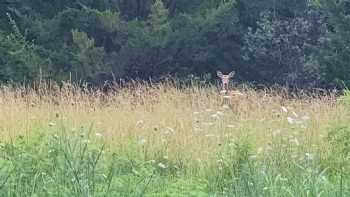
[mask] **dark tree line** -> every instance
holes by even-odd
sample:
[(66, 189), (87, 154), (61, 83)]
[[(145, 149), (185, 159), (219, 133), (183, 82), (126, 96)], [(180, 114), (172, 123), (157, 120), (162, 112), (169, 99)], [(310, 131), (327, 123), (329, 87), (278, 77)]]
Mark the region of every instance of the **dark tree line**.
[(4, 83), (9, 82), (30, 82), (40, 78), (56, 80), (81, 80), (97, 83), (120, 78), (157, 79), (168, 75), (183, 78), (191, 74), (202, 76), (208, 73), (214, 74), (216, 70), (228, 71), (236, 70), (238, 80), (269, 85), (277, 84), (301, 87), (329, 87), (350, 85), (350, 1), (345, 0), (174, 0), (6, 0), (0, 0), (0, 81)]

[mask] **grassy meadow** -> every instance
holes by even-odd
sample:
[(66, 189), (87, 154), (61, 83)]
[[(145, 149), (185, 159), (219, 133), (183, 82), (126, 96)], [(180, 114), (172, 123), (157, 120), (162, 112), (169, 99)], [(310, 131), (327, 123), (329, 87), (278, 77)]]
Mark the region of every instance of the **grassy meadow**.
[(350, 155), (350, 101), (350, 96), (337, 97), (333, 95), (301, 95), (297, 97), (287, 97), (284, 90), (261, 90), (243, 89), (245, 96), (228, 102), (220, 96), (216, 87), (198, 87), (178, 88), (170, 84), (150, 85), (135, 84), (104, 95), (101, 91), (88, 92), (83, 89), (66, 83), (62, 88), (43, 88), (37, 91), (19, 87), (0, 87), (0, 196), (147, 196), (171, 197), (238, 196), (321, 196), (350, 196)]

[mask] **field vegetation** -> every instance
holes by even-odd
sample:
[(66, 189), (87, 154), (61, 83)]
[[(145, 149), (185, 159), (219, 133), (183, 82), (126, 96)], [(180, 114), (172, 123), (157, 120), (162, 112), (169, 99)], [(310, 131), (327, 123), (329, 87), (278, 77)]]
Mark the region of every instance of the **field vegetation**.
[(149, 85), (137, 83), (107, 93), (97, 90), (93, 91), (67, 83), (60, 88), (53, 86), (43, 86), (35, 90), (26, 88), (6, 86), (0, 87), (0, 196), (253, 196), (350, 196), (349, 160), (350, 144), (350, 132), (349, 95), (337, 97), (332, 93), (323, 94), (317, 93), (290, 95), (283, 88), (258, 90), (241, 87), (245, 95), (239, 102), (231, 103), (223, 100), (219, 95), (217, 87), (196, 85), (183, 88), (171, 83)]

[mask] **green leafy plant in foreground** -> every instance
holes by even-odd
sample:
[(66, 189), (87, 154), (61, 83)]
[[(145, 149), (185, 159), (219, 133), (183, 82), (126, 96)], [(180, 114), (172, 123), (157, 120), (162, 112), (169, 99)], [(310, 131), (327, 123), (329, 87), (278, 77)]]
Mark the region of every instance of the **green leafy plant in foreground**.
[(300, 150), (288, 150), (289, 146), (284, 146), (287, 142), (283, 136), (275, 138), (268, 152), (256, 154), (252, 137), (244, 137), (222, 144), (217, 156), (211, 164), (206, 167), (200, 166), (202, 170), (193, 171), (191, 175), (186, 173), (191, 168), (195, 168), (197, 164), (187, 164), (178, 169), (176, 161), (164, 158), (162, 150), (146, 159), (142, 156), (142, 152), (132, 141), (128, 142), (129, 149), (120, 149), (108, 146), (100, 134), (93, 135), (92, 129), (72, 131), (61, 128), (56, 131), (34, 135), (29, 139), (21, 136), (8, 143), (1, 144), (0, 155), (0, 196), (162, 196), (191, 196), (195, 197), (214, 196), (335, 196), (346, 196), (350, 193), (348, 171), (350, 135), (349, 127), (332, 127), (327, 138), (331, 147), (330, 154), (326, 157), (327, 162), (323, 162), (316, 152), (307, 154), (298, 152)]

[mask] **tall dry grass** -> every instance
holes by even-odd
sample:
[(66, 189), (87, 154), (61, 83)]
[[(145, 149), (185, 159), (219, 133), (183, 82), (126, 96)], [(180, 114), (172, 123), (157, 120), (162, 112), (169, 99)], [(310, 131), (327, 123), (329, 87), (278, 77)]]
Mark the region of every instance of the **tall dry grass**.
[(55, 196), (62, 194), (69, 196), (216, 196), (335, 196), (342, 196), (350, 194), (349, 179), (346, 173), (347, 169), (350, 137), (349, 112), (348, 106), (338, 101), (336, 95), (302, 94), (293, 97), (284, 89), (273, 89), (255, 90), (247, 88), (240, 89), (245, 94), (239, 99), (229, 100), (220, 96), (216, 86), (198, 86), (182, 87), (169, 83), (146, 85), (148, 84), (135, 83), (121, 87), (117, 86), (112, 87), (113, 91), (94, 90), (67, 83), (60, 87), (46, 84), (35, 89), (5, 86), (0, 88), (0, 179), (0, 193), (17, 196), (19, 189), (23, 195)]
[(122, 147), (133, 141), (143, 147), (147, 154), (154, 154), (159, 150), (166, 150), (166, 154), (172, 158), (188, 159), (198, 161), (211, 161), (224, 144), (245, 137), (251, 138), (256, 146), (256, 150), (262, 150), (270, 144), (276, 135), (285, 135), (290, 137), (297, 145), (301, 143), (310, 148), (314, 147), (325, 148), (322, 137), (326, 136), (327, 127), (337, 119), (347, 116), (348, 112), (346, 108), (336, 102), (336, 97), (332, 95), (320, 97), (302, 96), (302, 98), (288, 98), (283, 91), (265, 90), (256, 91), (251, 89), (243, 90), (246, 95), (235, 105), (227, 105), (219, 95), (217, 88), (212, 86), (204, 88), (199, 87), (179, 88), (169, 84), (153, 85), (134, 85), (128, 88), (122, 88), (106, 94), (101, 91), (89, 92), (80, 87), (69, 84), (65, 84), (62, 88), (47, 88), (37, 91), (19, 88), (2, 87), (0, 93), (0, 135), (3, 140), (9, 140), (19, 135), (30, 136), (33, 132), (49, 130), (63, 125), (73, 132), (81, 127), (88, 127), (92, 124), (94, 132), (106, 139), (111, 146)]

